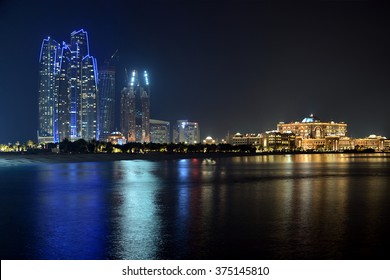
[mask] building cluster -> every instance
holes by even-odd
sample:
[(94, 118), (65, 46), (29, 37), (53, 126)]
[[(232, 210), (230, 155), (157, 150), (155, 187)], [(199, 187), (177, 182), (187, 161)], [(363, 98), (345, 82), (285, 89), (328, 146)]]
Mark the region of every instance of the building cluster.
[(49, 37), (43, 40), (40, 55), (39, 113), (39, 119), (38, 142), (58, 142), (66, 138), (70, 139), (73, 141), (82, 138), (91, 139), (96, 137), (98, 128), (97, 119), (97, 63), (95, 58), (91, 56), (89, 51), (88, 34), (83, 30), (71, 32), (70, 43), (59, 43)]
[(265, 151), (299, 150), (330, 151), (363, 150), (370, 149), (377, 151), (385, 151), (390, 150), (390, 141), (383, 136), (371, 135), (365, 138), (351, 138), (347, 136), (347, 124), (343, 122), (337, 123), (333, 121), (328, 122), (324, 122), (313, 115), (308, 116), (300, 122), (299, 121), (288, 123), (281, 122), (276, 125), (278, 129), (257, 134), (243, 134), (237, 133), (229, 137), (229, 143), (235, 145), (254, 145), (258, 150)]
[(134, 140), (126, 138), (123, 133), (119, 132), (114, 132), (108, 137), (108, 141), (115, 144), (123, 144), (127, 142), (140, 142), (165, 143), (178, 143), (193, 144), (200, 143), (200, 133), (199, 124), (195, 122), (190, 122), (186, 120), (179, 120), (174, 128), (171, 129), (171, 125), (169, 121), (164, 121), (160, 120), (150, 119), (149, 123), (150, 129), (150, 141), (138, 141), (138, 139)]
[(140, 72), (132, 70), (121, 93), (120, 104), (120, 131), (115, 131), (115, 85), (116, 67), (110, 62), (116, 53), (100, 67), (98, 71), (96, 58), (90, 55), (88, 33), (82, 29), (71, 33), (70, 43), (59, 43), (50, 37), (43, 40), (40, 53), (39, 116), (38, 143), (57, 143), (66, 139), (73, 141), (80, 139), (89, 140), (93, 139), (123, 144), (128, 142), (157, 143), (183, 142), (188, 143), (198, 143), (200, 137), (199, 124), (181, 119), (171, 131), (171, 126), (169, 121), (150, 119), (150, 96), (149, 77), (147, 71)]

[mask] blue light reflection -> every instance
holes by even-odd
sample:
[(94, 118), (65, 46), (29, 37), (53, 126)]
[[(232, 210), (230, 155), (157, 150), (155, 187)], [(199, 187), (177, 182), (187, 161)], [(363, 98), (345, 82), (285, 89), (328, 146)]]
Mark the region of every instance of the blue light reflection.
[(36, 190), (39, 194), (37, 197), (35, 209), (35, 228), (36, 241), (35, 245), (38, 259), (100, 259), (104, 257), (105, 253), (105, 244), (101, 238), (106, 235), (106, 209), (105, 192), (101, 175), (98, 171), (97, 165), (100, 163), (71, 163), (60, 165), (43, 165), (38, 175), (38, 179), (39, 185), (35, 186)]

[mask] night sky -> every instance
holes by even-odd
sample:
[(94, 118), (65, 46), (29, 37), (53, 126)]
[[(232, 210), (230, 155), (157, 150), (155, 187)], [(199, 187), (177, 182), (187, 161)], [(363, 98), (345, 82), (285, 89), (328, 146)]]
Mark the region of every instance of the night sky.
[(260, 1), (87, 1), (20, 1), (0, 0), (0, 97), (0, 143), (32, 140), (37, 141), (38, 115), (39, 55), (42, 40), (49, 35), (59, 42), (70, 42), (70, 32), (81, 29), (88, 31), (91, 55), (96, 57), (100, 65), (118, 49), (117, 74), (117, 104), (124, 83), (125, 69), (149, 70), (151, 86), (151, 118), (172, 121), (183, 119), (199, 122), (202, 140), (209, 135), (215, 138), (224, 138), (228, 132), (255, 133), (276, 128), (278, 122), (300, 121), (311, 112), (322, 120), (348, 123), (349, 136), (362, 137), (374, 134), (390, 137), (390, 39), (389, 32), (390, 20), (388, 8), (372, 1), (315, 1), (273, 5)]

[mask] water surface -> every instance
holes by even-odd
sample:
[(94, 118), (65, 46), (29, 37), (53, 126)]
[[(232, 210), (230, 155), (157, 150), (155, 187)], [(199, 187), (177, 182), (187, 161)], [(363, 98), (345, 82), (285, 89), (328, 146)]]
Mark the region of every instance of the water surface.
[(390, 259), (390, 158), (383, 155), (363, 156), (335, 154), (315, 155), (281, 155), (202, 159), (164, 160), (159, 161), (129, 160), (107, 162), (53, 163), (32, 164), (21, 161), (0, 162), (0, 259)]

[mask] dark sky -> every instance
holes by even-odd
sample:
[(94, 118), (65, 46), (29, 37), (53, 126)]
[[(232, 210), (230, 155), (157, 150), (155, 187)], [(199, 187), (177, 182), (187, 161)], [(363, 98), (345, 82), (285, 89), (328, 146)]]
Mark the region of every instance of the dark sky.
[(202, 139), (209, 135), (215, 138), (222, 138), (229, 132), (261, 132), (275, 128), (279, 121), (289, 122), (299, 120), (312, 113), (324, 121), (347, 121), (350, 137), (361, 137), (374, 134), (390, 137), (390, 41), (388, 8), (372, 1), (318, 1), (271, 4), (260, 1), (107, 1), (16, 1), (0, 1), (0, 143), (35, 140), (38, 123), (38, 103), (39, 53), (42, 39), (49, 35), (60, 42), (69, 42), (70, 32), (83, 28), (89, 33), (91, 55), (96, 56), (99, 65), (117, 49), (119, 56), (117, 75), (117, 102), (124, 79), (124, 68), (149, 69), (151, 86), (151, 118), (171, 121), (186, 119), (199, 122)]

